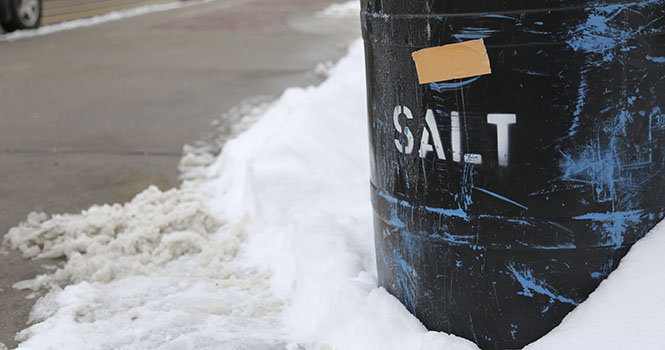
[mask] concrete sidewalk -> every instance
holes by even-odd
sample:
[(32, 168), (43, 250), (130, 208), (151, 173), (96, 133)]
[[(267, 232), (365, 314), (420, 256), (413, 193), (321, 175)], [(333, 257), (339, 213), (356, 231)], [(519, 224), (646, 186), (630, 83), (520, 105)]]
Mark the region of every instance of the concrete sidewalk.
[[(210, 122), (244, 99), (260, 95), (279, 95), (284, 88), (318, 83), (321, 79), (310, 73), (317, 63), (338, 58), (344, 54), (344, 47), (359, 35), (359, 24), (350, 20), (314, 20), (314, 14), (333, 2), (329, 0), (218, 0), (205, 4), (12, 42), (0, 42), (0, 232), (4, 233), (32, 211), (43, 211), (49, 213), (78, 212), (94, 204), (125, 202), (153, 183), (164, 190), (178, 185), (177, 168), (183, 144), (194, 141), (211, 128)], [(12, 284), (40, 273), (43, 261), (26, 261), (13, 251), (5, 255), (0, 252), (0, 342), (15, 348), (14, 334), (24, 328), (34, 299), (25, 299), (29, 292), (13, 290)]]

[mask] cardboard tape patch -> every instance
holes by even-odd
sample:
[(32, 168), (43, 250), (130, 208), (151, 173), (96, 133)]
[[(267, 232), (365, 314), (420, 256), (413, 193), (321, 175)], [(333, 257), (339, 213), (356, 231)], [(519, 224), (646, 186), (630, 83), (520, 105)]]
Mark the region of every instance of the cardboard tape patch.
[(478, 39), (464, 42), (423, 49), (412, 53), (412, 56), (415, 63), (419, 81), (420, 84), (424, 84), (471, 77), (482, 75), (491, 74), (491, 69), (488, 55), (483, 39)]

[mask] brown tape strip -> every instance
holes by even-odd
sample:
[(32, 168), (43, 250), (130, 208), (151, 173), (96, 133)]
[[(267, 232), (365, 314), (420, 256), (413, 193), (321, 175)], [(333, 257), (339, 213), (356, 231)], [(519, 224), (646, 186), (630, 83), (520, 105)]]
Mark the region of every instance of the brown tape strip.
[(472, 77), (487, 74), (491, 74), (491, 69), (489, 59), (486, 48), (482, 39), (423, 49), (412, 53), (415, 62), (420, 85), (421, 84)]

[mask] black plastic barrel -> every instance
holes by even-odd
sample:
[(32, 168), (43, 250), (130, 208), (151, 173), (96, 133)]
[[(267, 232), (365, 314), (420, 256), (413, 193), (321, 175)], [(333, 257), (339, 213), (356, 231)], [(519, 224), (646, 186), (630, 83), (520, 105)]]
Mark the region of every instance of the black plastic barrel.
[[(476, 342), (483, 349), (519, 348), (546, 334), (580, 303), (615, 269), (632, 244), (645, 235), (665, 214), (665, 1), (509, 0), (362, 0), (362, 23), (365, 42), (371, 153), (371, 176), (379, 281), (430, 329), (452, 333)], [(484, 38), (493, 74), (419, 86), (412, 53), (418, 49)]]

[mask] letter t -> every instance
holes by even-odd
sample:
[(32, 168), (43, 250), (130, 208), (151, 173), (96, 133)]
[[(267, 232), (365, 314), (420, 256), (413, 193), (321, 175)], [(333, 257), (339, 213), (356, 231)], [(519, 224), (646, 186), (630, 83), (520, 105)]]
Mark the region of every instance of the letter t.
[(508, 125), (512, 124), (516, 124), (516, 114), (488, 114), (487, 119), (488, 123), (496, 125), (497, 129), (497, 148), (499, 165), (503, 167), (508, 166), (509, 156), (509, 130)]

